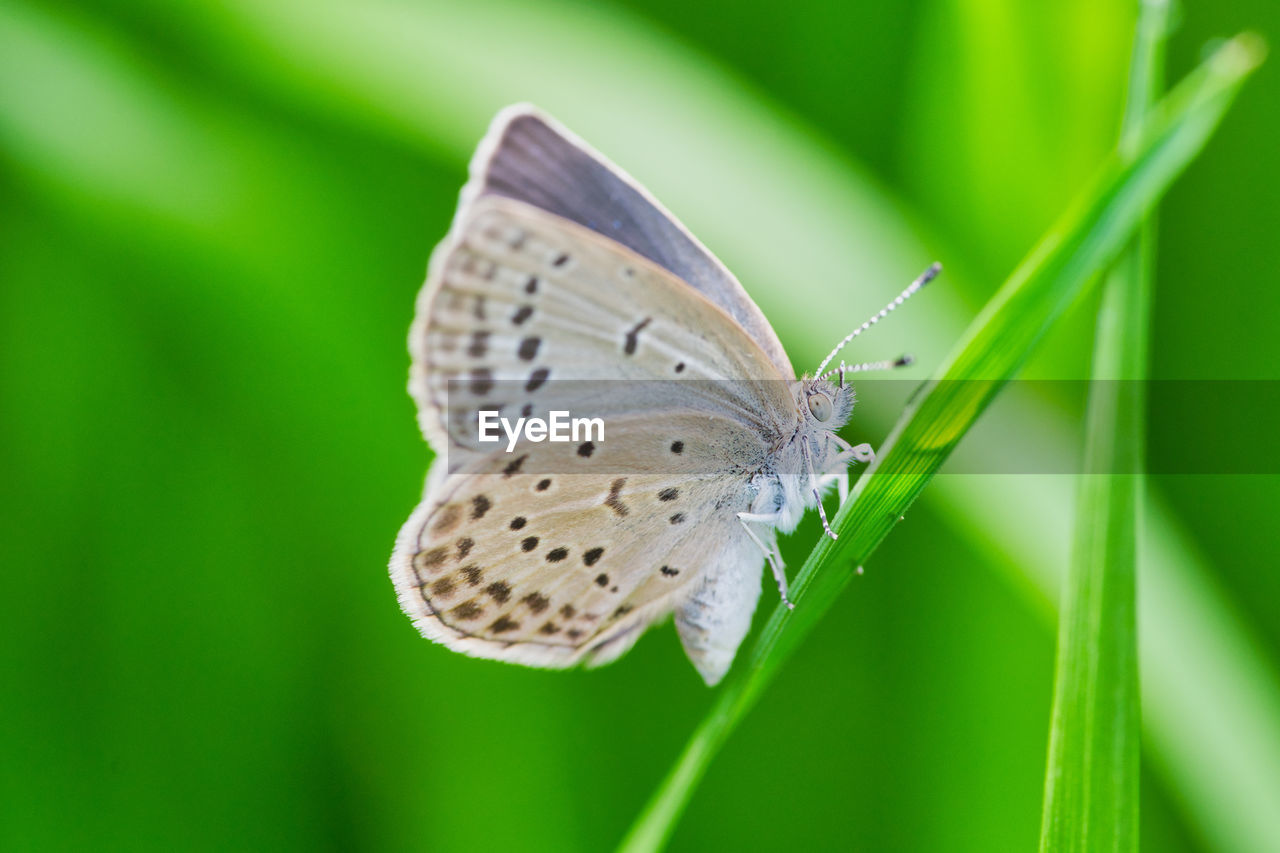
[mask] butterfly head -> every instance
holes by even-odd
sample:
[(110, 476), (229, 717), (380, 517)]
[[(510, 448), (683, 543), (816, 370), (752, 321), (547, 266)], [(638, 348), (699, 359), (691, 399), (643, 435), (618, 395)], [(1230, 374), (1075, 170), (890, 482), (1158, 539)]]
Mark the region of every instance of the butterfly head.
[(817, 429), (837, 430), (849, 421), (855, 401), (854, 391), (851, 384), (834, 382), (825, 377), (805, 377), (799, 384), (798, 398), (797, 402), (806, 423)]

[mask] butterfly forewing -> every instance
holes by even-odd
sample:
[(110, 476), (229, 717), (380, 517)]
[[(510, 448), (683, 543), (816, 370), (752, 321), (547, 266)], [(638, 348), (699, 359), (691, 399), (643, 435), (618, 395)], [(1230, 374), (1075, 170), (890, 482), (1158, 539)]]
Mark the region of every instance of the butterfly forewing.
[(794, 379), (793, 369), (773, 329), (733, 275), (681, 223), (629, 175), (554, 120), (529, 105), (516, 105), (500, 112), (472, 164), (472, 177), (463, 201), (491, 194), (516, 199), (580, 225), (624, 246), (664, 268), (725, 311), (748, 334), (773, 363), (780, 377)]
[[(727, 408), (767, 437), (776, 437), (794, 417), (794, 404), (774, 365), (731, 318), (667, 271), (618, 244), (559, 217), (509, 199), (489, 197), (460, 215), (455, 234), (438, 249), (409, 344), (415, 357), (411, 385), (425, 433), (434, 441), (447, 435), (452, 446), (484, 451), (478, 441), (477, 412), (500, 410), (506, 416), (542, 416), (554, 409), (575, 411), (581, 395), (589, 396), (594, 412), (612, 416), (640, 410), (695, 408), (722, 414)], [(662, 382), (661, 391), (634, 385), (635, 381)], [(593, 380), (586, 386), (567, 381)]]

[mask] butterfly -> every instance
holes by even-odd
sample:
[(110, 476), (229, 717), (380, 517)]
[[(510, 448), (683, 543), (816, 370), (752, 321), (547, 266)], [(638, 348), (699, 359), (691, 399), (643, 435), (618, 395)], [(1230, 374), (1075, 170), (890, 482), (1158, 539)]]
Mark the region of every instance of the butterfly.
[[(432, 254), (409, 336), (410, 387), (423, 433), (436, 452), (423, 498), (398, 535), (389, 568), (401, 607), (424, 636), (467, 655), (547, 668), (605, 664), (621, 656), (648, 627), (671, 615), (688, 658), (709, 686), (718, 683), (729, 669), (758, 603), (762, 565), (768, 564), (787, 605), (787, 578), (775, 532), (791, 532), (808, 509), (816, 506), (831, 537), (821, 498), (833, 487), (846, 499), (849, 464), (873, 459), (869, 445), (851, 446), (835, 433), (851, 416), (855, 396), (846, 374), (909, 363), (907, 358), (825, 369), (839, 349), (902, 302), (939, 272), (936, 264), (887, 307), (844, 339), (811, 376), (797, 377), (774, 330), (732, 274), (639, 184), (551, 118), (527, 104), (501, 110), (476, 151), (450, 232)], [(486, 444), (478, 428), (483, 413), (517, 420), (585, 409), (601, 417), (603, 437), (556, 443), (525, 437)]]

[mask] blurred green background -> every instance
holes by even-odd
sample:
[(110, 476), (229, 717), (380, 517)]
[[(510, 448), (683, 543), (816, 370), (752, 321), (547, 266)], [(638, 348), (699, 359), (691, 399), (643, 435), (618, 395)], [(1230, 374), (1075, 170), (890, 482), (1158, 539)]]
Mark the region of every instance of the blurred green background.
[[(5, 849), (292, 848), (599, 850), (615, 844), (711, 700), (666, 625), (617, 664), (595, 672), (545, 673), (463, 658), (422, 640), (398, 610), (384, 565), (429, 461), (407, 394), (405, 336), (429, 251), (446, 230), (470, 152), (498, 106), (525, 99), (543, 106), (638, 177), (739, 274), (803, 370), (935, 258), (947, 265), (946, 278), (862, 346), (868, 358), (914, 351), (923, 378), (1029, 247), (1087, 181), (1117, 135), (1134, 11), (1127, 3), (923, 0), (893, 4), (487, 0), (458, 4), (112, 0), (86, 5), (11, 1), (0, 8), (0, 537), (0, 847)], [(1056, 579), (1068, 559), (1071, 477), (941, 475), (794, 659), (711, 768), (673, 840), (673, 849), (1026, 850), (1037, 843), (1052, 680)], [(1280, 613), (1278, 476), (1155, 477), (1143, 590), (1144, 716), (1143, 847), (1160, 850), (1278, 849)], [(1280, 80), (1274, 61), (1249, 85), (1221, 131), (1161, 206), (1152, 363), (1155, 378), (1277, 379)], [(1171, 79), (1194, 66), (1207, 42), (1245, 27), (1280, 33), (1280, 6), (1261, 0), (1182, 5), (1168, 51)], [(1074, 453), (1079, 402), (1047, 398), (1000, 415), (1036, 453)], [(1030, 376), (1087, 377), (1093, 304), (1081, 304), (1042, 346)], [(1178, 421), (1151, 425), (1182, 437), (1188, 454), (1208, 454), (1231, 413), (1188, 402)], [(878, 444), (895, 413), (865, 393), (851, 436)], [(783, 550), (797, 567), (818, 533), (811, 517)], [(1003, 438), (978, 428), (973, 452), (999, 452)]]

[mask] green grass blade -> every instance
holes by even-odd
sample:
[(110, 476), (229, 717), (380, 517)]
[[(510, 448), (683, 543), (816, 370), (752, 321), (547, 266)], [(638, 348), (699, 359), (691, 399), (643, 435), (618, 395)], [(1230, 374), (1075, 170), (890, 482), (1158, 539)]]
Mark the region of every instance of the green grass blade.
[[(1136, 609), (1137, 526), (1143, 487), (1145, 380), (1154, 229), (1150, 216), (1113, 266), (1107, 278), (1098, 317), (1085, 440), (1084, 472), (1080, 485), (1072, 562), (1064, 582), (1041, 838), (1041, 850), (1137, 850), (1139, 826), (1140, 727)], [(1142, 2), (1136, 29), (1127, 103), (1120, 146), (1124, 150), (1135, 148), (1142, 125), (1161, 85), (1168, 8), (1164, 3)]]
[(976, 319), (943, 368), (908, 407), (865, 476), (861, 478), (833, 524), (840, 536), (835, 542), (824, 537), (810, 554), (793, 585), (796, 609), (776, 608), (746, 661), (735, 670), (673, 767), (619, 847), (629, 853), (662, 848), (712, 757), (805, 634), (818, 621), (850, 578), (889, 532), (1006, 381), (1013, 376), (1054, 321), (1113, 258), (1135, 230), (1149, 207), (1204, 145), (1244, 81), (1260, 61), (1262, 50), (1254, 38), (1243, 36), (1230, 41), (1198, 68), (1158, 107), (1133, 151), (1117, 151), (1096, 186), (1040, 243)]

